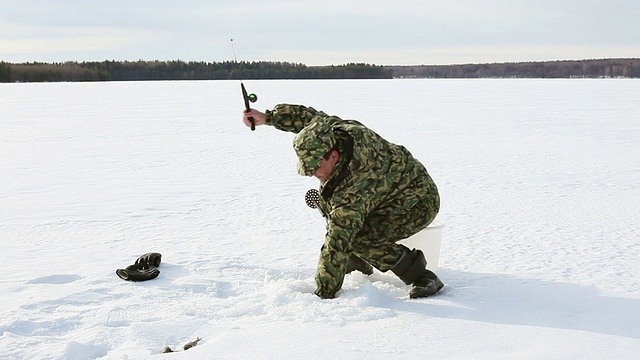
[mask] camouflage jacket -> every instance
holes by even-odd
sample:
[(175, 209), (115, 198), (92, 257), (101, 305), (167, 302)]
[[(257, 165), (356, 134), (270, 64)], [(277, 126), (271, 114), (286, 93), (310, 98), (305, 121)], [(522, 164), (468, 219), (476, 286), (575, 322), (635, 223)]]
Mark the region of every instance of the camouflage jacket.
[(338, 139), (340, 158), (330, 177), (320, 188), (321, 197), (319, 206), (328, 224), (324, 243), (321, 252), (316, 274), (317, 295), (323, 298), (333, 298), (342, 285), (353, 243), (363, 228), (365, 222), (373, 218), (382, 220), (376, 223), (383, 233), (393, 232), (398, 241), (422, 229), (407, 229), (405, 233), (384, 223), (384, 219), (402, 214), (410, 209), (436, 187), (420, 185), (432, 181), (425, 168), (405, 147), (388, 142), (376, 133), (355, 120), (344, 120), (336, 116), (330, 116), (313, 108), (297, 105), (279, 104), (272, 111), (266, 110), (267, 124), (284, 131), (297, 133), (312, 121), (325, 121), (331, 124)]

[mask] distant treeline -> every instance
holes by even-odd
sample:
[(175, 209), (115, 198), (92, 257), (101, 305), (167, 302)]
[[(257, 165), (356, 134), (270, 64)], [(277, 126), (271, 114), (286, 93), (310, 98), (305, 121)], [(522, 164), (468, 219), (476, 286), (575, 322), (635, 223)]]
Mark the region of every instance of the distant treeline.
[(0, 62), (0, 82), (48, 82), (71, 81), (127, 81), (150, 80), (202, 80), (257, 79), (383, 79), (408, 77), (413, 78), (614, 78), (618, 77), (631, 78), (640, 78), (640, 59), (611, 59), (480, 64), (396, 66), (386, 66), (355, 63), (333, 66), (307, 66), (303, 64), (283, 62), (215, 62), (153, 61), (112, 61), (90, 62), (40, 63), (15, 63)]
[(113, 61), (91, 62), (39, 63), (26, 63), (16, 64), (0, 62), (0, 82), (49, 82), (72, 81), (128, 81), (151, 80), (218, 80), (241, 79), (373, 79), (392, 78), (392, 71), (381, 66), (358, 63), (334, 66), (317, 66), (311, 67), (301, 64), (282, 62), (187, 62), (179, 61)]
[(432, 78), (613, 78), (617, 77), (632, 78), (640, 78), (640, 59), (611, 59), (564, 61), (532, 62), (508, 63), (480, 64), (448, 65), (391, 66), (385, 67), (392, 70), (395, 77)]

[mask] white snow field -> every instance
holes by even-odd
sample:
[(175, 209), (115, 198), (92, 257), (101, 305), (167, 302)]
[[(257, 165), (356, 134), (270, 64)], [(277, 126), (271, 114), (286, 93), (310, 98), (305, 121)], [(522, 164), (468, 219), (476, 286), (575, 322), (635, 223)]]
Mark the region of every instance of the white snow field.
[[(640, 350), (640, 80), (621, 79), (484, 79), (470, 80), (398, 79), (361, 81), (243, 81), (250, 92), (258, 93), (256, 108), (263, 110), (283, 102), (304, 104), (344, 118), (358, 119), (391, 141), (405, 145), (425, 164), (441, 190), (442, 208), (436, 221), (444, 224), (438, 274), (447, 286), (435, 297), (411, 301), (406, 295), (409, 288), (391, 273), (349, 274), (337, 299), (323, 300), (313, 295), (315, 268), (324, 234), (324, 220), (304, 203), (304, 192), (319, 185), (315, 179), (297, 176), (291, 134), (263, 126), (252, 132), (240, 122), (243, 105), (238, 81), (63, 83), (0, 84), (0, 247), (0, 359), (625, 359), (636, 359)], [(163, 254), (159, 278), (141, 283), (123, 281), (114, 273), (149, 251)], [(164, 346), (176, 349), (199, 336), (200, 344), (186, 351), (163, 355)]]

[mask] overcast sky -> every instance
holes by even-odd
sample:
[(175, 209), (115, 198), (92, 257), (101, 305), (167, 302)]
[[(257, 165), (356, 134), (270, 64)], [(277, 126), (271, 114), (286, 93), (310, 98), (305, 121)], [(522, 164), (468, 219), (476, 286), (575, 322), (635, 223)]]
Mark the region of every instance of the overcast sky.
[(121, 60), (173, 60), (217, 62), (234, 59), (230, 38), (233, 37), (238, 61), (283, 61), (316, 65), (341, 64), (355, 62), (385, 65), (453, 64), (631, 57), (640, 58), (640, 1), (632, 0), (380, 0), (210, 0), (206, 1), (190, 0), (0, 0), (0, 62), (45, 62)]

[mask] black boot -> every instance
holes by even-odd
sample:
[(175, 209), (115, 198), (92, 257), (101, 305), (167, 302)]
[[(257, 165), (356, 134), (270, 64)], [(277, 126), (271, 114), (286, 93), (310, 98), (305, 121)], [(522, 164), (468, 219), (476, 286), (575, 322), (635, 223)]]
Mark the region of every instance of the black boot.
[(439, 278), (438, 278), (436, 274), (425, 268), (424, 272), (413, 284), (414, 287), (410, 290), (409, 294), (410, 298), (418, 298), (427, 297), (435, 294), (445, 286)]
[(404, 253), (391, 270), (406, 284), (414, 286), (409, 293), (409, 298), (419, 298), (431, 296), (438, 292), (444, 285), (434, 273), (426, 268), (427, 263), (422, 251), (417, 249), (410, 250), (406, 248)]

